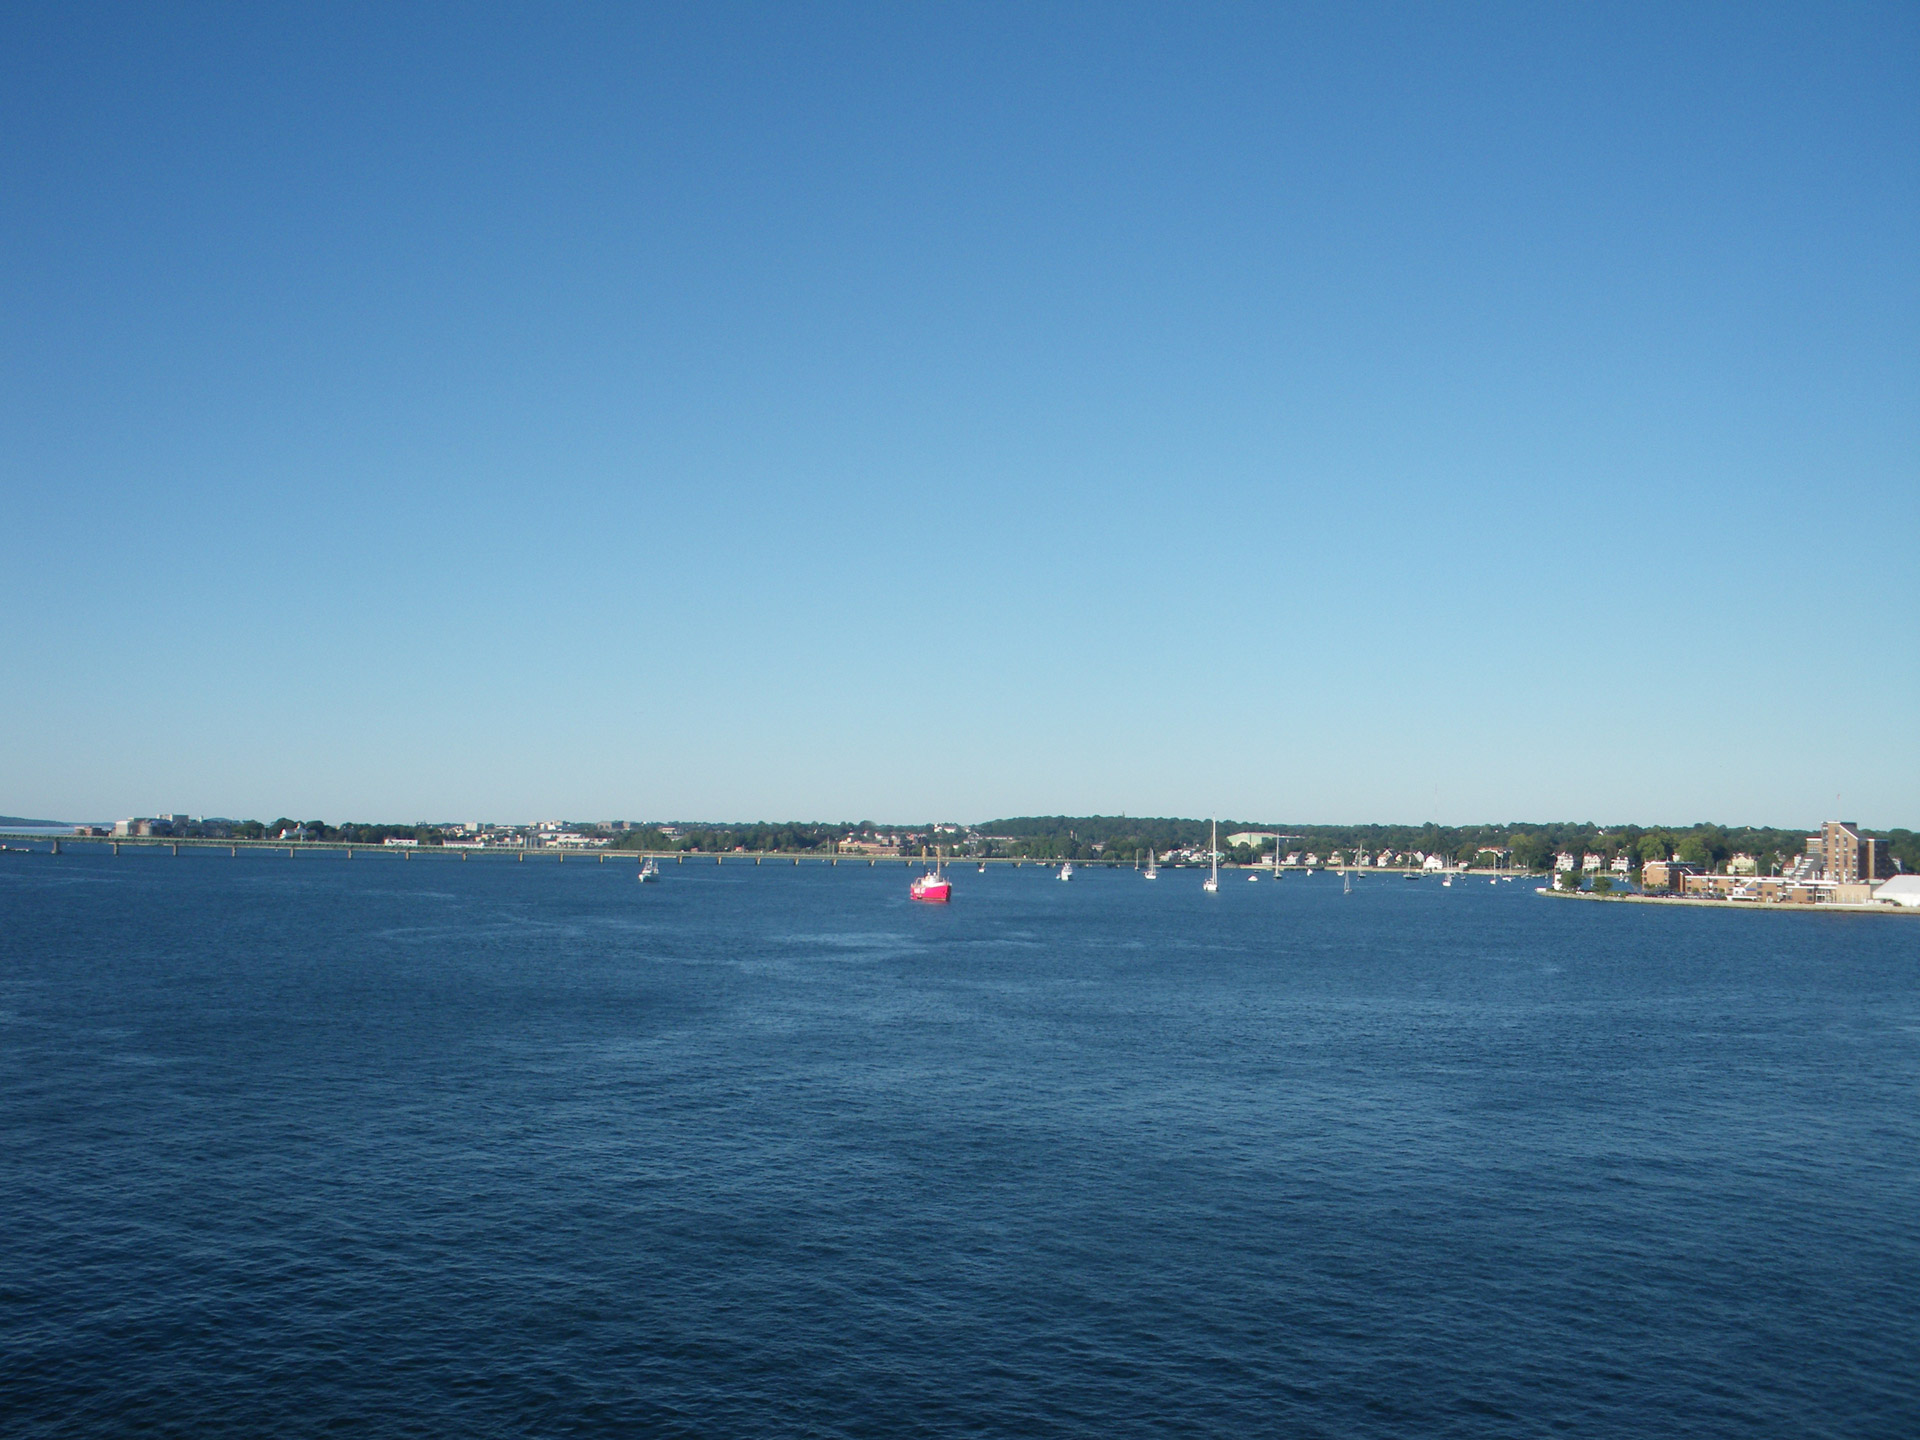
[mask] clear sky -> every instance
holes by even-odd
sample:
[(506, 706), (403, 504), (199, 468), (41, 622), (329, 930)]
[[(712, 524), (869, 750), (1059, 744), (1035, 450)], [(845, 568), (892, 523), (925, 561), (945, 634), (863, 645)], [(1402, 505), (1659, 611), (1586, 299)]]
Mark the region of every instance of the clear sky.
[(0, 11), (0, 812), (87, 819), (168, 811), (273, 818), (957, 818), (1114, 811), (1329, 821), (1568, 819), (1920, 825), (1920, 9), (1912, 5), (721, 6), (60, 5)]

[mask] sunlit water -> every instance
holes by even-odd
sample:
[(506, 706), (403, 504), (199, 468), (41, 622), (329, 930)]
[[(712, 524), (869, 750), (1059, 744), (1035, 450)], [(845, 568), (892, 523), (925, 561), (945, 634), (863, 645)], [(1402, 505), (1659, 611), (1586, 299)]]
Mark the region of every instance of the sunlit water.
[(0, 1431), (13, 1436), (212, 1435), (1920, 1435), (1920, 920), (1588, 905), (1536, 896), (1529, 886), (1288, 877), (1201, 894), (1198, 873), (960, 871), (952, 907), (910, 906), (903, 868), (670, 865), (654, 887), (620, 865), (99, 853), (0, 857)]

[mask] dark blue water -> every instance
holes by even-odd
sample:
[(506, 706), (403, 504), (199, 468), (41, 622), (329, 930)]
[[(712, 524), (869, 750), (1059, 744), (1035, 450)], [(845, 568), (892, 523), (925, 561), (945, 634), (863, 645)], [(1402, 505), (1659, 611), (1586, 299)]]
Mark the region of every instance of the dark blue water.
[(650, 888), (622, 865), (76, 854), (0, 857), (0, 1429), (10, 1435), (1672, 1435), (1920, 1435), (1920, 920), (1600, 906), (1541, 898), (1522, 884), (1230, 879), (1209, 899), (1194, 872), (960, 873), (951, 908), (909, 906), (903, 869), (673, 866)]

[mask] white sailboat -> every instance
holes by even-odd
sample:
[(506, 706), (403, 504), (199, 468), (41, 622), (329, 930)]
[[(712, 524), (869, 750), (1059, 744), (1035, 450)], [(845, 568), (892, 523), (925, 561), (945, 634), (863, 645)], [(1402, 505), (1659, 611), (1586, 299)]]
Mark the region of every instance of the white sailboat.
[(1207, 880), (1203, 882), (1203, 890), (1208, 893), (1216, 893), (1218, 889), (1217, 819), (1211, 823), (1210, 856), (1210, 874)]
[(1159, 875), (1156, 858), (1154, 851), (1150, 848), (1148, 854), (1146, 868), (1144, 872), (1144, 878), (1148, 880), (1157, 880)]

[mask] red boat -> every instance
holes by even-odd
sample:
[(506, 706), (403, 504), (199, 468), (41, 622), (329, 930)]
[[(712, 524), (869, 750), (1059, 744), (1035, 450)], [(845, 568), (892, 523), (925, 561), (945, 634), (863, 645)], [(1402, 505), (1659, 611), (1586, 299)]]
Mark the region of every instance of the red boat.
[(932, 903), (949, 903), (951, 895), (951, 885), (936, 861), (935, 866), (922, 875), (914, 878), (910, 885), (911, 900)]

